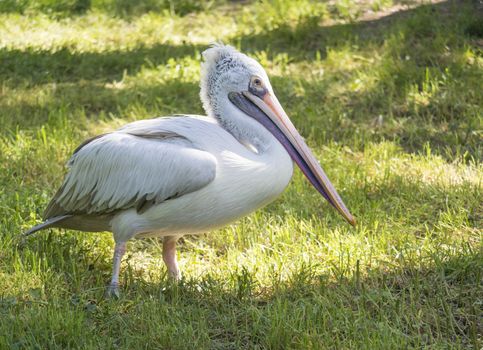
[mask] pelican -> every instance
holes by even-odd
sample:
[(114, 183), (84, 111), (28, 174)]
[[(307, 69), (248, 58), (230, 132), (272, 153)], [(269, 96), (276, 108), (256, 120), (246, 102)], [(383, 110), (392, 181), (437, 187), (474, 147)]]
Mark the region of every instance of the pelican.
[(273, 201), (288, 185), (293, 173), (294, 161), (313, 186), (350, 224), (355, 225), (354, 219), (310, 150), (290, 120), (275, 95), (266, 72), (258, 62), (230, 46), (217, 44), (204, 51), (201, 67), (200, 97), (207, 116), (179, 115), (132, 122), (114, 131), (94, 137), (82, 143), (74, 152), (67, 164), (69, 171), (63, 183), (48, 205), (43, 216), (45, 221), (27, 231), (26, 235), (51, 227), (57, 227), (91, 232), (112, 231), (115, 242), (112, 277), (106, 293), (111, 296), (119, 296), (119, 276), (121, 260), (126, 250), (126, 244), (132, 238), (163, 237), (163, 258), (169, 275), (176, 280), (181, 276), (176, 257), (176, 242), (182, 235), (202, 233), (224, 226)]

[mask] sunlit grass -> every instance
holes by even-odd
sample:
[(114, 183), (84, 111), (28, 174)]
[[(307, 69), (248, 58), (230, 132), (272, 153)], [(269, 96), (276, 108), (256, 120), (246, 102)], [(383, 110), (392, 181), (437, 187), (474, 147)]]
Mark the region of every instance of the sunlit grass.
[[(237, 3), (180, 1), (174, 7), (161, 0), (116, 3), (95, 1), (83, 8), (83, 1), (44, 2), (1, 3), (0, 29), (0, 348), (136, 348), (141, 345), (150, 348), (291, 348), (308, 349), (481, 348), (480, 306), (482, 261), (481, 231), (483, 214), (481, 186), (483, 181), (481, 130), (483, 63), (476, 5), (470, 2), (431, 4), (389, 1), (348, 2), (275, 1)], [(15, 236), (40, 221), (42, 211), (61, 182), (69, 155), (83, 139), (116, 128), (130, 121), (176, 113), (203, 113), (198, 97), (200, 52), (216, 39), (229, 43), (252, 55), (265, 66), (280, 101), (316, 154), (359, 224), (351, 229), (298, 172), (280, 200), (230, 226), (207, 234), (183, 238), (178, 251), (184, 280), (177, 286), (167, 280), (158, 240), (131, 241), (122, 271), (123, 295), (117, 302), (103, 299), (104, 286), (109, 279), (113, 241), (109, 233), (93, 234), (51, 229), (20, 243)], [(407, 12), (393, 14), (396, 8)]]

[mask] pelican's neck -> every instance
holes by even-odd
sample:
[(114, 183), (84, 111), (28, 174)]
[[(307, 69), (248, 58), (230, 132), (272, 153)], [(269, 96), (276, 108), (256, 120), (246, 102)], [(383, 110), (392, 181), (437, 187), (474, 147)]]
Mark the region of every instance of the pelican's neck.
[(262, 125), (257, 121), (240, 110), (236, 107), (227, 99), (221, 103), (217, 104), (217, 108), (213, 108), (213, 117), (218, 120), (221, 126), (243, 145), (251, 150), (255, 150), (257, 154), (264, 154), (276, 148), (278, 151), (278, 148), (283, 147), (275, 137)]

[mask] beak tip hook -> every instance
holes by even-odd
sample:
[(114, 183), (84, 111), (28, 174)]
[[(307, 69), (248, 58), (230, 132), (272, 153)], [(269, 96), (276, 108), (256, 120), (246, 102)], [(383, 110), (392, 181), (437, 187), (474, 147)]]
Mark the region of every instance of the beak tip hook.
[(353, 217), (352, 216), (346, 220), (354, 227), (356, 227), (357, 223), (357, 220)]

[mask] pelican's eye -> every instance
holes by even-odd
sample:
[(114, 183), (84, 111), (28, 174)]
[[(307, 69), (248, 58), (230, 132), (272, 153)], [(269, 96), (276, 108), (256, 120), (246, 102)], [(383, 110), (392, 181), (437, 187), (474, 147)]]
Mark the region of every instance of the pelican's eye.
[(267, 91), (267, 89), (265, 87), (261, 78), (257, 76), (252, 76), (250, 82), (249, 87), (249, 91), (256, 95), (260, 97), (264, 95)]

